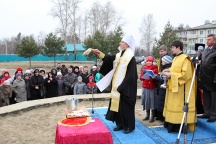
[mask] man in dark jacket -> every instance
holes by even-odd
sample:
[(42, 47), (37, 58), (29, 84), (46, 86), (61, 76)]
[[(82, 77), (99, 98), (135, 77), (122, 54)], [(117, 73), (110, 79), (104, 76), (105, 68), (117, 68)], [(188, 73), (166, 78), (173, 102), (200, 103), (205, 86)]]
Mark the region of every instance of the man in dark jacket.
[(216, 36), (215, 34), (211, 34), (207, 36), (207, 46), (208, 46), (204, 51), (202, 55), (200, 69), (200, 78), (202, 83), (203, 89), (204, 108), (204, 114), (201, 116), (199, 117), (204, 118), (210, 118), (206, 121), (209, 122), (215, 122), (216, 120)]
[(65, 92), (66, 95), (73, 95), (73, 91), (75, 84), (77, 81), (77, 75), (73, 73), (73, 69), (74, 68), (70, 67), (68, 69), (68, 75), (67, 73), (64, 77)]

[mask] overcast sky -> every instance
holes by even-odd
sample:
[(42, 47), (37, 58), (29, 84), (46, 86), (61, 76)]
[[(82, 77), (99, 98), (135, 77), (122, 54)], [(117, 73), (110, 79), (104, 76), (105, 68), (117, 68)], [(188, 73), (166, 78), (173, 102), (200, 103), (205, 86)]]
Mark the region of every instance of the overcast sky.
[[(168, 20), (170, 20), (171, 24), (176, 27), (182, 23), (191, 27), (198, 26), (204, 24), (204, 20), (216, 20), (215, 9), (211, 6), (215, 5), (215, 0), (111, 0), (113, 5), (120, 14), (121, 12), (123, 16), (127, 21), (127, 23), (123, 29), (125, 33), (130, 33), (134, 36), (137, 47), (140, 45), (140, 35), (139, 30), (143, 17), (149, 13), (153, 14), (153, 16), (156, 26), (157, 38), (164, 29), (164, 27)], [(34, 34), (36, 37), (41, 32), (47, 34), (50, 32), (54, 32), (58, 25), (58, 21), (49, 14), (51, 10), (52, 4), (51, 0), (0, 0), (0, 40), (11, 37), (12, 36), (16, 36), (20, 31), (23, 35), (27, 35)], [(80, 7), (88, 9), (92, 6), (92, 4), (96, 0), (83, 0), (82, 4)], [(98, 0), (102, 3), (108, 0)]]

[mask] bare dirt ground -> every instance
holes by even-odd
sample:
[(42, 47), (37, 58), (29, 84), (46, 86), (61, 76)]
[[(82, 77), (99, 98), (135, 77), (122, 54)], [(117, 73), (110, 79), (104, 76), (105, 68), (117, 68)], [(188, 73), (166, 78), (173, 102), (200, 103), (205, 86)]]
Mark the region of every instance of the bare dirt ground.
[[(49, 106), (40, 107), (29, 111), (25, 111), (0, 117), (0, 143), (3, 144), (52, 144), (54, 143), (56, 126), (57, 122), (65, 118), (65, 106), (66, 108), (65, 102), (61, 104), (56, 104)], [(163, 124), (159, 120), (152, 123), (150, 123), (147, 121), (142, 121), (143, 116), (144, 118), (145, 113), (142, 109), (140, 102), (140, 98), (137, 98), (136, 109), (135, 108), (136, 118), (140, 121), (147, 126), (154, 126)], [(0, 63), (0, 69), (4, 68), (9, 69), (11, 73), (14, 73), (16, 68), (19, 67), (23, 68), (24, 71), (29, 68), (28, 63), (24, 62), (19, 62), (15, 63), (10, 62), (6, 63)], [(53, 68), (53, 62), (33, 62), (31, 67), (41, 67), (48, 70)], [(108, 100), (96, 100), (94, 103), (94, 107), (107, 107), (109, 102)], [(78, 104), (82, 107), (91, 108), (91, 101), (83, 101)], [(72, 65), (76, 66), (85, 65), (93, 65), (90, 63), (73, 63), (63, 63), (67, 66)], [(138, 79), (138, 88), (141, 88), (141, 83)], [(138, 64), (138, 73), (140, 70), (141, 66)]]

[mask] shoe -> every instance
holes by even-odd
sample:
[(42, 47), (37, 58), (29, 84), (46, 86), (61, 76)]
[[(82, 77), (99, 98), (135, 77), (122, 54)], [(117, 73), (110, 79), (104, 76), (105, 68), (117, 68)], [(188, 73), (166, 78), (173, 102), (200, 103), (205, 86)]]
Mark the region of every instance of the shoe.
[(209, 118), (211, 117), (206, 114), (202, 114), (204, 115), (197, 116), (197, 118)]
[(122, 129), (122, 127), (120, 126), (118, 126), (114, 128), (113, 131), (118, 131)]
[(215, 122), (216, 120), (216, 118), (210, 118), (206, 121), (209, 122)]
[(124, 131), (125, 134), (127, 134), (133, 131), (134, 130), (131, 130), (128, 128), (127, 127)]

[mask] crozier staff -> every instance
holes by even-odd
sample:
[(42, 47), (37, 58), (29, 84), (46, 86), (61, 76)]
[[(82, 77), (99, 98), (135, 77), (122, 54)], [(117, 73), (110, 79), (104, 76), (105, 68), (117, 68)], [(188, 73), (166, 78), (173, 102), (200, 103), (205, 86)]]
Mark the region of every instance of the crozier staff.
[(111, 76), (112, 82), (111, 97), (108, 110), (106, 115), (106, 119), (112, 121), (116, 123), (116, 128), (115, 126), (114, 131), (118, 131), (119, 130), (124, 129), (124, 133), (126, 134), (134, 130), (135, 128), (135, 107), (137, 91), (137, 78), (138, 78), (137, 74), (136, 61), (134, 55), (135, 47), (135, 43), (133, 37), (130, 35), (125, 35), (119, 44), (119, 53), (118, 53), (114, 55), (106, 55), (102, 52), (97, 49), (88, 49), (84, 54), (88, 54), (89, 51), (92, 51), (93, 53), (98, 55), (100, 59), (102, 59), (103, 63), (100, 69), (100, 73), (106, 76), (102, 79), (104, 79), (109, 72), (114, 69), (114, 73), (112, 77)]

